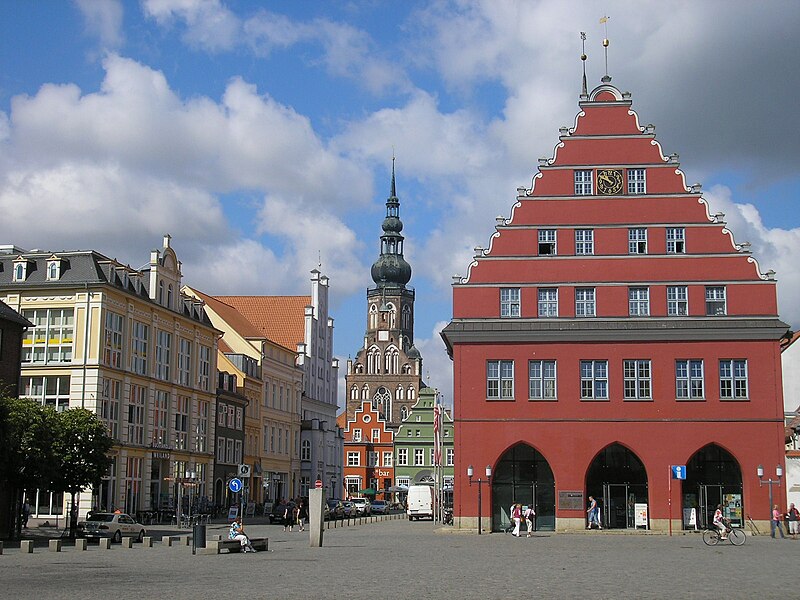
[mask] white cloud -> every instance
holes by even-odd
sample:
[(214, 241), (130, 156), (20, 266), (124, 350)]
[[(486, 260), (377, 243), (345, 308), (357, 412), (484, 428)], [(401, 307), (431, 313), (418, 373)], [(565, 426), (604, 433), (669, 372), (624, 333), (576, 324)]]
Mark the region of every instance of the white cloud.
[(124, 10), (122, 4), (119, 0), (75, 0), (76, 4), (83, 15), (87, 31), (98, 37), (104, 49), (109, 50), (119, 48), (124, 42), (124, 35), (122, 31), (123, 16)]
[(443, 397), (443, 403), (449, 406), (453, 406), (453, 363), (447, 353), (444, 342), (440, 334), (442, 330), (448, 323), (444, 321), (436, 323), (428, 339), (415, 336), (415, 345), (423, 357), (424, 379), (425, 383), (438, 389)]
[(161, 25), (167, 25), (176, 20), (184, 21), (186, 28), (184, 39), (191, 46), (205, 49), (214, 52), (232, 49), (239, 41), (241, 26), (239, 18), (218, 0), (144, 0), (142, 6), (146, 15), (154, 19)]

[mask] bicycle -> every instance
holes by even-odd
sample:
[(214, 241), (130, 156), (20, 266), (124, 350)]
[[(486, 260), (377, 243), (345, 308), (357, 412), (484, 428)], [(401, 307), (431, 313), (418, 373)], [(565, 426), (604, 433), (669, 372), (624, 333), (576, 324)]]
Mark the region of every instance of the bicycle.
[[(726, 535), (728, 540), (735, 546), (740, 546), (746, 542), (746, 535), (743, 530), (731, 528), (731, 526), (726, 522)], [(703, 531), (703, 542), (709, 546), (715, 546), (721, 541), (723, 541), (720, 530), (717, 528), (712, 526)]]

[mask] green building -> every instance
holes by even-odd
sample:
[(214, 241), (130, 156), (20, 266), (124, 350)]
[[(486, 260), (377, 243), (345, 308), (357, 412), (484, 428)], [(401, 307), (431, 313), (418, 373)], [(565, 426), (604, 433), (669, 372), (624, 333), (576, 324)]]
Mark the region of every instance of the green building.
[(452, 493), (454, 469), (454, 447), (452, 418), (441, 404), (441, 457), (439, 468), (435, 467), (434, 424), (436, 404), (438, 392), (435, 388), (420, 388), (419, 397), (406, 418), (402, 422), (394, 437), (395, 483), (397, 487), (423, 483), (434, 485), (438, 477), (445, 495), (445, 503)]

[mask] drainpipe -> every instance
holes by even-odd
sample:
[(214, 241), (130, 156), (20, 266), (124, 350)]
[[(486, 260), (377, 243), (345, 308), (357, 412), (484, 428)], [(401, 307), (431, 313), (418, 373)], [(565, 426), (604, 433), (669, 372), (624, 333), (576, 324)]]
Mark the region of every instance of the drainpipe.
[(85, 408), (86, 380), (87, 366), (89, 346), (89, 342), (88, 338), (89, 328), (90, 302), (90, 295), (88, 283), (84, 283), (86, 294), (86, 312), (85, 319), (84, 342), (84, 352), (82, 369), (83, 375), (82, 381), (81, 404), (81, 408)]

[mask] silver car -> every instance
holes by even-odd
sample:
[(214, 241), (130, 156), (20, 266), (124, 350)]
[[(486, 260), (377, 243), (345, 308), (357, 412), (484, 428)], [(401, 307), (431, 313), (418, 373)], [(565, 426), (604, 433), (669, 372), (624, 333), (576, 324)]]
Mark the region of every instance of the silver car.
[(110, 538), (115, 542), (120, 542), (123, 537), (132, 537), (141, 542), (147, 533), (144, 526), (138, 523), (130, 516), (124, 513), (91, 513), (85, 521), (78, 522), (77, 536), (89, 539)]

